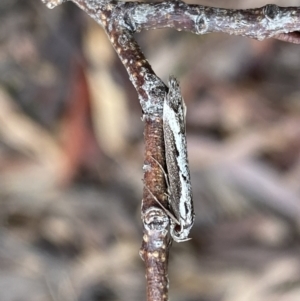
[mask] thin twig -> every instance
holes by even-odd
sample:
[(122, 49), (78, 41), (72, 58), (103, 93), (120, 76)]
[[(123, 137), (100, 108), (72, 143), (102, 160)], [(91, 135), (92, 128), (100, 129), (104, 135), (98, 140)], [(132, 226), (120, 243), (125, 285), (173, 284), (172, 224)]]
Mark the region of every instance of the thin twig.
[[(273, 4), (269, 4), (257, 9), (251, 9), (241, 10), (216, 8), (199, 5), (189, 5), (181, 1), (165, 1), (158, 3), (148, 3), (115, 1), (79, 0), (69, 0), (75, 3), (84, 10), (101, 25), (105, 27), (105, 23), (118, 23), (119, 26), (126, 28), (133, 32), (145, 30), (170, 27), (180, 31), (188, 31), (197, 34), (204, 34), (216, 32), (221, 32), (233, 35), (239, 35), (248, 37), (259, 40), (270, 38), (280, 39), (288, 42), (300, 44), (300, 39), (299, 35), (294, 33), (300, 31), (300, 7), (280, 7)], [(41, 0), (51, 8), (64, 2), (64, 0)], [(107, 17), (107, 11), (110, 17), (104, 20), (100, 17), (104, 13)]]
[[(119, 22), (124, 17), (121, 11), (107, 4), (104, 9), (99, 3), (93, 7), (91, 1), (76, 1), (80, 8), (97, 19), (97, 20), (104, 28), (112, 44), (128, 72), (129, 76), (137, 91), (143, 111), (143, 119), (145, 123), (145, 129), (144, 134), (145, 138), (144, 189), (142, 206), (143, 236), (143, 243), (140, 252), (142, 258), (145, 262), (146, 268), (147, 290), (147, 300), (168, 300), (168, 261), (170, 241), (169, 226), (169, 218), (165, 212), (159, 206), (155, 199), (156, 197), (163, 206), (167, 207), (166, 186), (163, 170), (160, 166), (164, 166), (164, 148), (162, 116), (163, 103), (168, 89), (160, 79), (155, 74), (133, 37), (133, 32), (124, 26), (120, 26)], [(153, 195), (148, 192), (150, 190)]]
[(143, 228), (143, 242), (140, 250), (140, 254), (145, 263), (146, 269), (147, 291), (147, 300), (152, 301), (156, 300), (159, 301), (168, 300), (168, 263), (170, 240), (170, 231), (169, 233), (170, 222), (169, 218), (165, 211), (158, 205), (152, 194), (159, 200), (161, 204), (167, 208), (168, 205), (166, 196), (167, 190), (163, 170), (160, 165), (164, 166), (163, 162), (165, 156), (164, 151), (163, 128), (162, 116), (158, 114), (153, 116), (144, 114), (145, 129), (144, 131), (145, 143), (144, 168), (144, 189), (142, 206), (141, 210), (142, 214)]
[(151, 206), (142, 216), (144, 228), (143, 241), (140, 253), (141, 258), (145, 261), (146, 269), (147, 291), (147, 300), (151, 301), (158, 300), (165, 301), (163, 300), (168, 300), (169, 278), (168, 280), (168, 259), (170, 243), (171, 242), (169, 232), (169, 219), (163, 210)]

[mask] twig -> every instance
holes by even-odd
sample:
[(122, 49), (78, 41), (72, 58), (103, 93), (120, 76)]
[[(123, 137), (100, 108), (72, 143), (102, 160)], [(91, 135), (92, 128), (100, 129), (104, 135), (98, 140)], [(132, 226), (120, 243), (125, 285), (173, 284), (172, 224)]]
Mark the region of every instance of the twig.
[[(239, 10), (215, 8), (198, 5), (189, 5), (181, 1), (166, 1), (159, 3), (134, 3), (129, 10), (128, 14), (135, 30), (140, 31), (144, 29), (151, 29), (171, 27), (179, 31), (188, 31), (197, 34), (204, 34), (216, 32), (221, 32), (233, 35), (239, 35), (261, 40), (272, 37), (276, 38), (281, 34), (288, 35), (286, 34), (300, 30), (300, 8), (296, 7), (281, 7), (270, 4), (258, 9)], [(294, 39), (288, 42), (300, 43), (300, 38)]]
[(169, 232), (169, 219), (163, 210), (157, 208), (151, 207), (143, 214), (142, 218), (144, 227), (143, 241), (140, 253), (141, 258), (145, 261), (146, 268), (147, 290), (147, 300), (168, 300), (168, 290), (169, 286), (168, 271), (168, 258), (170, 242), (171, 242)]
[(165, 211), (160, 208), (158, 204), (149, 191), (151, 191), (163, 206), (168, 207), (167, 200), (165, 196), (167, 191), (163, 171), (160, 167), (159, 164), (164, 166), (164, 150), (162, 115), (158, 114), (153, 116), (144, 114), (145, 129), (144, 132), (145, 141), (144, 170), (144, 189), (142, 206), (143, 236), (143, 242), (140, 250), (140, 254), (145, 263), (146, 269), (147, 291), (147, 300), (152, 301), (156, 300), (159, 301), (168, 300), (168, 263), (170, 240), (170, 231), (169, 233), (170, 222), (169, 218)]
[(148, 300), (168, 300), (168, 274), (167, 272), (170, 241), (169, 228), (169, 219), (166, 213), (159, 206), (149, 191), (150, 190), (163, 205), (167, 208), (166, 187), (163, 171), (159, 165), (164, 166), (164, 148), (162, 116), (163, 103), (168, 89), (164, 84), (156, 75), (147, 61), (133, 37), (133, 33), (125, 26), (120, 26), (119, 21), (123, 19), (122, 11), (107, 4), (104, 9), (99, 2), (95, 5), (90, 1), (75, 1), (80, 7), (95, 18), (104, 28), (111, 42), (128, 72), (131, 80), (137, 90), (139, 98), (143, 111), (143, 119), (145, 123), (145, 151), (144, 174), (144, 184), (148, 189), (144, 188), (142, 208), (142, 218), (144, 231), (143, 242), (140, 253), (146, 265), (147, 295)]
[[(280, 7), (276, 5), (270, 4), (260, 8), (242, 10), (215, 8), (199, 5), (189, 5), (181, 1), (166, 1), (158, 3), (149, 3), (95, 0), (69, 0), (75, 3), (84, 10), (102, 26), (114, 23), (121, 27), (126, 28), (133, 32), (145, 30), (170, 27), (180, 31), (188, 31), (197, 34), (204, 34), (216, 32), (221, 32), (233, 35), (239, 35), (261, 40), (272, 38), (278, 39), (293, 43), (300, 44), (300, 37), (298, 33), (300, 30), (300, 7)], [(41, 0), (51, 8), (67, 0)], [(102, 19), (103, 13), (107, 19)]]

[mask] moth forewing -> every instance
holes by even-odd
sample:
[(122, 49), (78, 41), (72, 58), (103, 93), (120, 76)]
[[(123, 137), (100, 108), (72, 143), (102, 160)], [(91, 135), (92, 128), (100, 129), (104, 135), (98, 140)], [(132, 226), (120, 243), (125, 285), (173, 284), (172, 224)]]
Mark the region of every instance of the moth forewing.
[(169, 91), (164, 102), (163, 121), (167, 170), (169, 181), (169, 205), (172, 212), (180, 224), (178, 225), (173, 221), (171, 219), (171, 234), (174, 240), (178, 242), (187, 240), (191, 228), (194, 222), (194, 215), (191, 184), (189, 167), (187, 153), (187, 147), (185, 127), (185, 116), (186, 108), (180, 92), (179, 84), (175, 78), (170, 77), (169, 84)]

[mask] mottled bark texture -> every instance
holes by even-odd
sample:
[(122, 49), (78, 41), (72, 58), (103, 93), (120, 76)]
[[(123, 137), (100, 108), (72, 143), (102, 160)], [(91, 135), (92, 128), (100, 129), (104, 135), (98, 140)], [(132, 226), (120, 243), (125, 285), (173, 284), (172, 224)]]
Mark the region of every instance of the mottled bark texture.
[[(137, 91), (143, 112), (143, 119), (145, 123), (145, 132), (144, 190), (142, 208), (142, 218), (144, 230), (143, 241), (140, 254), (146, 265), (147, 291), (147, 300), (160, 301), (168, 299), (168, 255), (171, 242), (170, 233), (170, 219), (149, 193), (150, 190), (163, 206), (168, 207), (166, 195), (166, 185), (163, 172), (159, 164), (165, 168), (165, 155), (162, 118), (164, 100), (168, 90), (164, 83), (156, 76), (133, 37), (133, 33), (139, 31), (167, 27), (199, 34), (218, 32), (245, 36), (260, 40), (268, 38), (275, 38), (293, 43), (300, 43), (300, 8), (294, 7), (285, 8), (274, 5), (267, 5), (258, 9), (238, 10), (214, 8), (197, 5), (189, 5), (181, 1), (167, 1), (156, 3), (125, 2), (112, 0), (71, 0), (94, 19), (103, 27), (126, 69), (133, 84)], [(69, 0), (42, 0), (50, 9)]]
[(168, 258), (170, 242), (171, 242), (169, 232), (169, 218), (161, 208), (149, 207), (142, 215), (142, 219), (144, 227), (143, 234), (143, 241), (140, 252), (141, 258), (145, 261), (147, 286), (147, 300), (168, 300), (169, 279), (168, 278)]
[[(112, 20), (103, 20), (100, 15), (105, 11), (113, 12), (114, 18), (113, 23), (126, 28), (133, 32), (144, 30), (170, 27), (180, 31), (182, 30), (192, 32), (196, 34), (205, 34), (215, 32), (221, 32), (233, 35), (241, 35), (260, 40), (268, 38), (276, 38), (293, 43), (300, 43), (300, 38), (297, 32), (300, 31), (300, 7), (281, 7), (272, 4), (256, 9), (238, 10), (207, 7), (200, 5), (189, 5), (181, 1), (166, 1), (158, 3), (146, 3), (134, 2), (86, 0), (69, 0), (75, 3), (84, 10), (100, 24), (104, 26)], [(68, 0), (41, 0), (50, 8), (52, 8)]]
[(145, 114), (143, 118), (145, 123), (144, 137), (145, 141), (144, 169), (144, 191), (141, 211), (143, 224), (143, 242), (140, 251), (141, 258), (145, 261), (147, 286), (147, 301), (161, 300), (168, 300), (168, 264), (169, 248), (171, 243), (170, 234), (170, 221), (165, 211), (163, 211), (148, 191), (151, 191), (164, 207), (168, 207), (166, 192), (166, 185), (163, 172), (157, 161), (164, 167), (164, 159), (165, 155), (164, 150), (162, 114), (158, 113), (153, 115)]

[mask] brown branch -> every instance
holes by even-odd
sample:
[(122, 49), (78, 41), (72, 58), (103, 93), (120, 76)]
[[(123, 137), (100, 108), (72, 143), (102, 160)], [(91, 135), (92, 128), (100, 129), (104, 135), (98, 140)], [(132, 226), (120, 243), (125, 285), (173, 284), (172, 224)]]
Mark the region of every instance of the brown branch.
[(170, 242), (169, 229), (169, 220), (164, 211), (154, 207), (150, 207), (142, 216), (144, 228), (143, 241), (140, 253), (141, 257), (145, 262), (146, 268), (147, 290), (147, 301), (153, 301), (155, 300), (162, 301), (168, 300), (168, 290), (169, 286), (168, 271), (168, 259)]
[(144, 189), (142, 207), (141, 209), (144, 233), (143, 238), (143, 243), (140, 252), (141, 256), (145, 262), (146, 269), (147, 289), (147, 300), (151, 301), (155, 300), (162, 301), (168, 299), (168, 261), (170, 240), (169, 231), (169, 218), (149, 193), (148, 188), (165, 207), (168, 207), (166, 196), (166, 187), (162, 171), (156, 161), (164, 166), (164, 148), (162, 114), (162, 106), (167, 92), (167, 88), (164, 84), (156, 75), (137, 44), (129, 30), (121, 27), (116, 23), (108, 21), (114, 18), (114, 13), (107, 9), (102, 11), (101, 15), (101, 21), (112, 44), (117, 52), (129, 75), (131, 80), (135, 87), (138, 94), (143, 111), (143, 119), (145, 123), (144, 138), (145, 136)]
[(155, 196), (166, 208), (168, 207), (166, 195), (166, 185), (162, 171), (157, 162), (164, 166), (165, 159), (163, 133), (163, 126), (161, 113), (152, 115), (144, 114), (143, 118), (145, 123), (144, 137), (145, 141), (144, 168), (144, 188), (142, 206), (141, 210), (142, 214), (143, 228), (143, 242), (140, 250), (140, 254), (145, 263), (146, 269), (147, 291), (147, 301), (155, 301), (153, 300), (161, 301), (168, 300), (168, 262), (170, 242), (171, 242), (169, 230), (170, 222), (168, 217), (149, 193), (149, 189)]
[(168, 265), (169, 247), (171, 241), (169, 231), (169, 218), (154, 199), (149, 193), (149, 189), (161, 203), (167, 208), (166, 187), (164, 176), (158, 162), (164, 167), (165, 161), (163, 133), (162, 114), (163, 103), (168, 89), (164, 84), (156, 75), (147, 61), (133, 37), (133, 33), (125, 26), (120, 26), (119, 20), (125, 19), (122, 11), (109, 5), (103, 7), (98, 5), (94, 6), (89, 2), (79, 0), (75, 3), (92, 16), (96, 16), (97, 21), (103, 26), (112, 44), (128, 72), (129, 76), (137, 91), (143, 111), (143, 119), (145, 123), (145, 150), (144, 173), (144, 188), (142, 208), (142, 218), (144, 231), (143, 242), (140, 252), (141, 256), (145, 262), (146, 269), (147, 289), (147, 300), (152, 301), (154, 300), (161, 301), (168, 299)]

